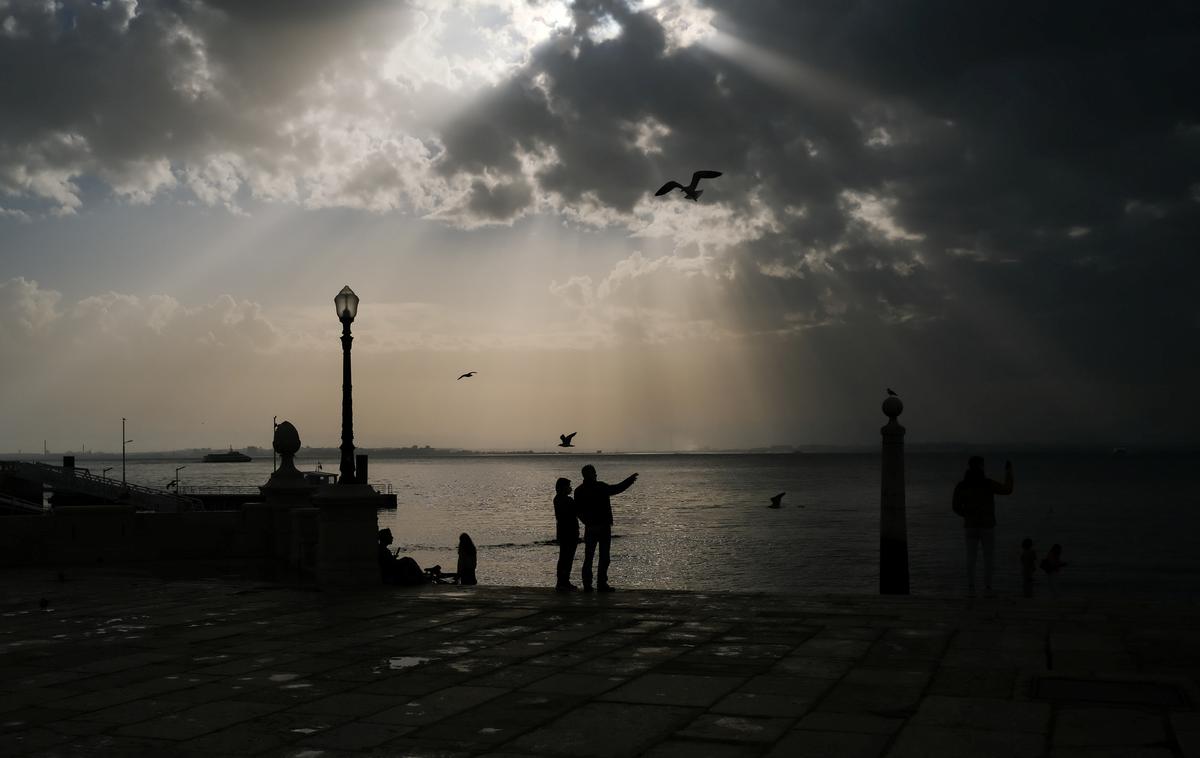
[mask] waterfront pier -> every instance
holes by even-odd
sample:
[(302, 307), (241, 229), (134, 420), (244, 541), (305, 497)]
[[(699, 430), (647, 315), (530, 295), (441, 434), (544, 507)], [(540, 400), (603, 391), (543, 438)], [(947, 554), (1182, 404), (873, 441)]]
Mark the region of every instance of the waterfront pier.
[(1190, 605), (1071, 601), (980, 600), (898, 596), (797, 596), (634, 591), (605, 595), (557, 595), (550, 589), (433, 586), (332, 593), (238, 578), (236, 565), (161, 565), (136, 571), (73, 571), (61, 582), (45, 570), (14, 569), (2, 571), (4, 625), (0, 628), (0, 750), (4, 755), (537, 756), (764, 756), (881, 757), (965, 756), (1186, 758), (1199, 755), (1200, 608)]

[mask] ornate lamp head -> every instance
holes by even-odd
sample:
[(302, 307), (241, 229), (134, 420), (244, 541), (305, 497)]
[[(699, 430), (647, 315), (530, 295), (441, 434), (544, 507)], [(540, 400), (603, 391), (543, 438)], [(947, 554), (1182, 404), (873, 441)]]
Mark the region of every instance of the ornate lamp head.
[(338, 316), (340, 320), (353, 322), (356, 316), (359, 299), (348, 285), (343, 287), (335, 298), (335, 305)]

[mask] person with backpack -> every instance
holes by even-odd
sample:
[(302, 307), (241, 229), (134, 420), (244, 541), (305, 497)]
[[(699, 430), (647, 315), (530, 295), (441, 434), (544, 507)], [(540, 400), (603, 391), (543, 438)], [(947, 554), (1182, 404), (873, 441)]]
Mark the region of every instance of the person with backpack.
[(987, 478), (984, 469), (984, 459), (979, 456), (971, 456), (968, 462), (968, 468), (962, 480), (955, 486), (952, 502), (953, 511), (963, 519), (967, 558), (968, 596), (975, 596), (975, 570), (977, 554), (982, 548), (984, 567), (984, 591), (986, 597), (994, 597), (993, 587), (995, 507), (994, 495), (1010, 495), (1013, 490), (1013, 471), (1011, 461), (1005, 461), (1005, 481), (1001, 483)]

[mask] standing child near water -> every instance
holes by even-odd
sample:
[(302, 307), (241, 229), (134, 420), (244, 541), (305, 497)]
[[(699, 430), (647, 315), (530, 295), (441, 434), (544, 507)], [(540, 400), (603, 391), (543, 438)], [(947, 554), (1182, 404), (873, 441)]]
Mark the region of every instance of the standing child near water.
[(1037, 554), (1033, 547), (1033, 542), (1031, 538), (1026, 537), (1022, 542), (1022, 548), (1021, 557), (1023, 596), (1027, 598), (1033, 598), (1033, 593), (1034, 578), (1037, 568)]
[(570, 583), (570, 575), (579, 540), (579, 522), (575, 503), (570, 494), (572, 490), (570, 479), (558, 478), (555, 487), (556, 493), (553, 501), (556, 526), (556, 538), (559, 548), (559, 554), (556, 569), (556, 592), (574, 592), (578, 587)]

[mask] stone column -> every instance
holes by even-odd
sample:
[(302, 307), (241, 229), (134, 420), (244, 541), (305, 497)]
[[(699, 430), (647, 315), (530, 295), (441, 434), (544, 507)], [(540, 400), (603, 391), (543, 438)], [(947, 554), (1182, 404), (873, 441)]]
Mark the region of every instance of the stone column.
[(379, 495), (369, 484), (339, 484), (320, 489), (312, 499), (312, 504), (318, 508), (317, 578), (322, 587), (343, 589), (377, 586), (382, 582), (377, 558), (377, 512), (382, 500)]
[(907, 543), (904, 461), (904, 442), (905, 428), (896, 421), (904, 407), (898, 396), (889, 396), (882, 404), (883, 413), (890, 419), (881, 429), (882, 441), (882, 472), (880, 550), (880, 594), (910, 594)]

